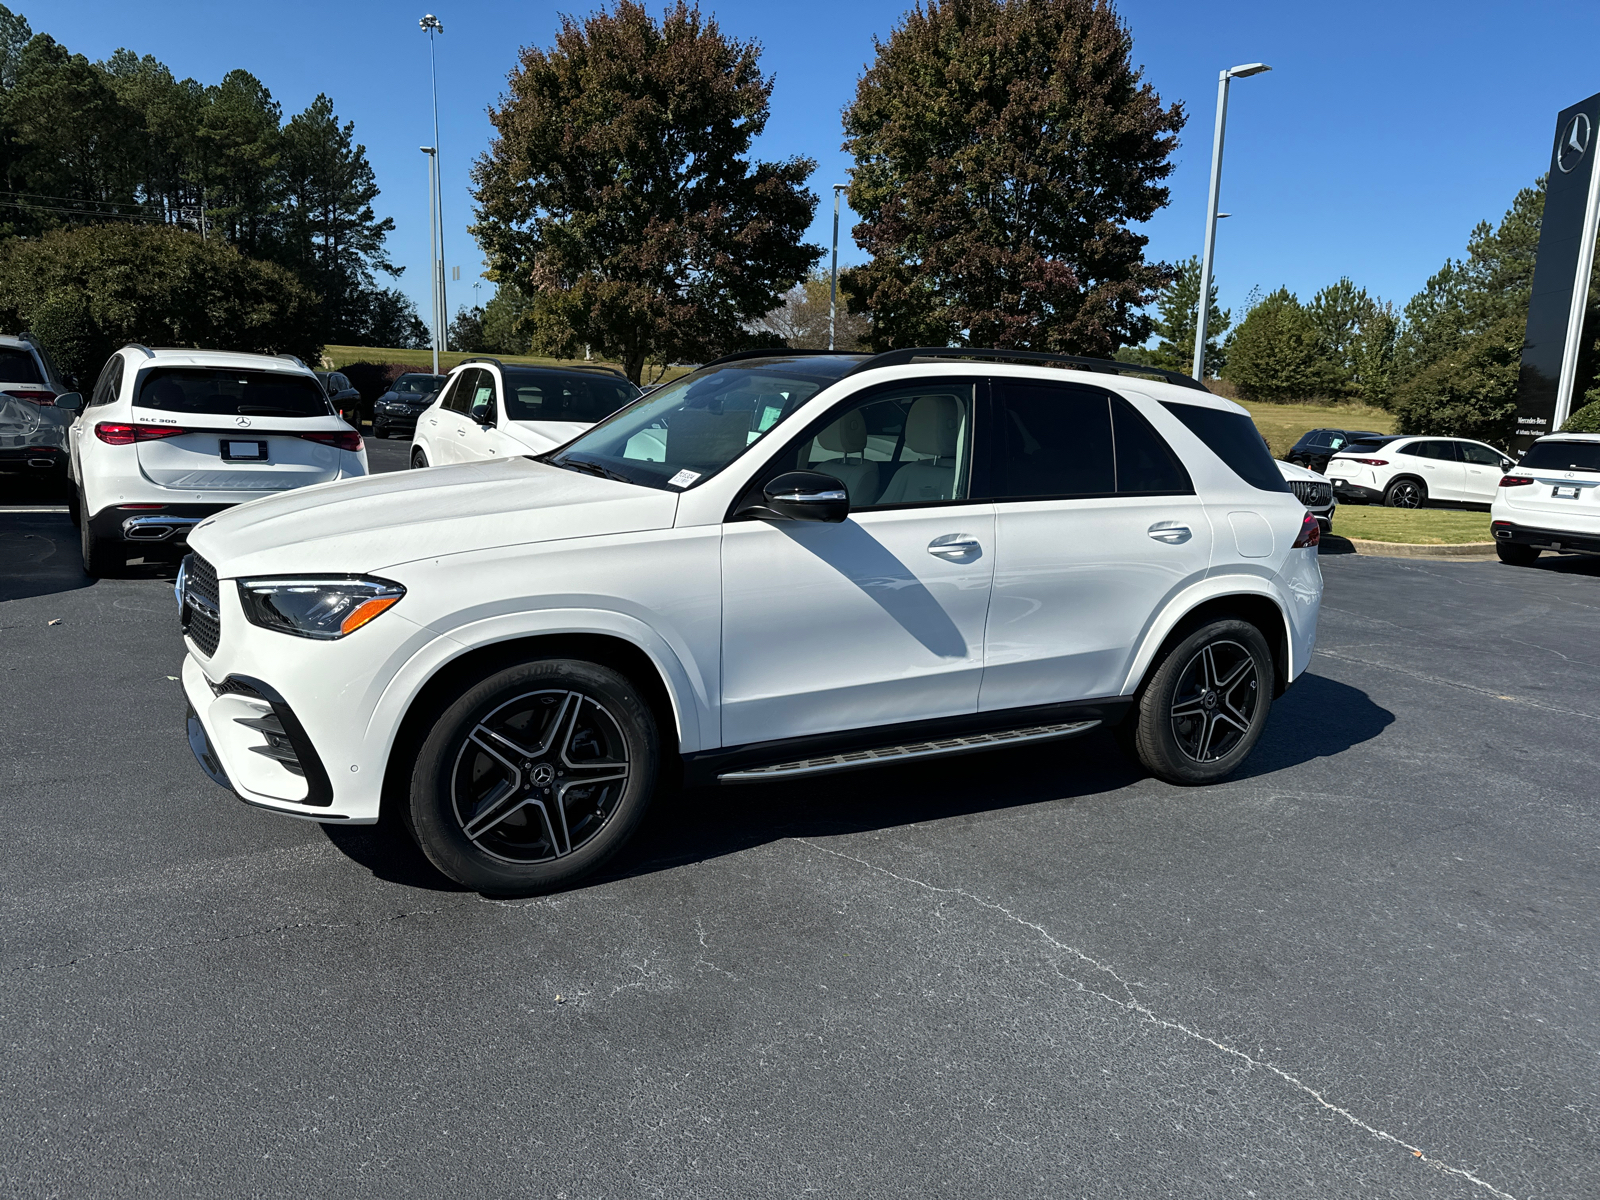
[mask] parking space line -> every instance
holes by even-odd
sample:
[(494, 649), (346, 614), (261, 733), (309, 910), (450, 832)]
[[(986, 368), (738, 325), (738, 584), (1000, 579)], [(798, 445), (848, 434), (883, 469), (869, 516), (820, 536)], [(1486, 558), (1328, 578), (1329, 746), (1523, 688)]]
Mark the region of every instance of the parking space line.
[(29, 505), (21, 506), (0, 506), (0, 513), (66, 513), (70, 511), (67, 506)]

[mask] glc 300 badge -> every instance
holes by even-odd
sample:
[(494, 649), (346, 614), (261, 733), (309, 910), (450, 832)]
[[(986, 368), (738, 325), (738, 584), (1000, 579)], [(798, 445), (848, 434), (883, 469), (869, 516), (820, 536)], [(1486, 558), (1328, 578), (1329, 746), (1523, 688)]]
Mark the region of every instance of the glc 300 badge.
[(1574, 169), (1584, 156), (1590, 141), (1592, 130), (1590, 119), (1582, 112), (1576, 114), (1566, 126), (1558, 142), (1556, 161), (1560, 171), (1567, 173)]

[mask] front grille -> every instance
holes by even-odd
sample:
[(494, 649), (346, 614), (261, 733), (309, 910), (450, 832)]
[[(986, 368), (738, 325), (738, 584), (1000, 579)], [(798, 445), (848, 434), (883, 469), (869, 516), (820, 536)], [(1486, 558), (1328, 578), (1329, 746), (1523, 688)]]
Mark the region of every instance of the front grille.
[(219, 587), (215, 569), (202, 556), (191, 552), (185, 560), (183, 598), (181, 619), (184, 631), (206, 657), (214, 655), (221, 640)]
[(1290, 480), (1289, 485), (1292, 492), (1302, 504), (1309, 508), (1319, 508), (1327, 506), (1332, 500), (1332, 487), (1330, 483), (1306, 480)]

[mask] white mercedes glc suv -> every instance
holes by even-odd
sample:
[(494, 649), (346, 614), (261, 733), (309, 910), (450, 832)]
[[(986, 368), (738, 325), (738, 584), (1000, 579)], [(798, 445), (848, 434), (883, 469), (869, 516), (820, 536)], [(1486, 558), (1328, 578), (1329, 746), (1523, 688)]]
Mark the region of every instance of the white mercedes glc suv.
[(1572, 553), (1600, 554), (1600, 434), (1560, 433), (1540, 438), (1532, 444), (1516, 465), (1507, 467), (1491, 507), (1491, 529), (1500, 561), (1519, 566), (1531, 565), (1543, 550)]
[(69, 432), (69, 473), (74, 485), (70, 513), (80, 527), (84, 571), (99, 576), (133, 554), (184, 541), (191, 527), (213, 513), (260, 496), (367, 474), (367, 459), (361, 435), (336, 415), (320, 381), (298, 358), (283, 356), (128, 345), (106, 362), (85, 407), (81, 396), (59, 397), (55, 406), (83, 410)]
[(1322, 592), (1316, 519), (1291, 492), (1245, 411), (1175, 374), (1169, 383), (1114, 374), (1144, 368), (1007, 352), (903, 350), (880, 355), (762, 352), (717, 361), (642, 398), (553, 453), (386, 475), (265, 499), (199, 523), (180, 579), (189, 741), (206, 773), (249, 803), (299, 818), (353, 824), (400, 820), (443, 873), (484, 893), (523, 894), (565, 885), (598, 867), (626, 839), (663, 783), (747, 784), (1069, 737), (1104, 724), (1159, 778), (1186, 785), (1218, 780), (1239, 767), (1260, 736), (1272, 701), (1308, 665)]

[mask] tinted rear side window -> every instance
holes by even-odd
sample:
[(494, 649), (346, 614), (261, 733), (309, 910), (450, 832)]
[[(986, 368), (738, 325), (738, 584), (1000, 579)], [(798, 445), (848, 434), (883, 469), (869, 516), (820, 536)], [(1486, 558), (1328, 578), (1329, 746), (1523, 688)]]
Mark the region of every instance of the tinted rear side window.
[(1247, 415), (1194, 405), (1162, 401), (1164, 407), (1176, 417), (1243, 480), (1259, 490), (1286, 493), (1290, 490), (1254, 423)]
[(508, 368), (503, 373), (507, 417), (515, 421), (560, 421), (593, 423), (604, 419), (636, 398), (638, 391), (625, 380), (597, 373), (564, 375), (547, 372), (521, 372)]
[(1523, 468), (1554, 470), (1569, 470), (1600, 471), (1600, 443), (1583, 442), (1548, 441), (1535, 443), (1524, 455), (1518, 465)]
[(1382, 449), (1392, 441), (1399, 439), (1396, 437), (1383, 437), (1353, 441), (1347, 444), (1339, 453), (1351, 455), (1368, 455)]
[(280, 418), (327, 416), (332, 412), (323, 388), (313, 376), (266, 371), (181, 367), (157, 368), (146, 371), (140, 379), (134, 405), (167, 412), (218, 415), (244, 415)]
[(43, 384), (43, 380), (31, 352), (25, 349), (12, 347), (0, 347), (0, 382), (11, 383)]
[(1112, 397), (1112, 406), (1116, 472), (1116, 489), (1119, 494), (1191, 494), (1193, 490), (1187, 471), (1158, 433), (1130, 403), (1119, 397)]

